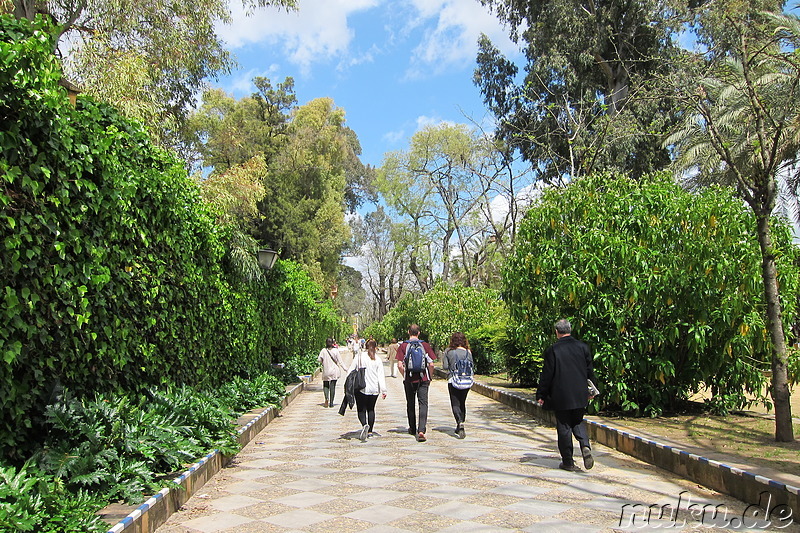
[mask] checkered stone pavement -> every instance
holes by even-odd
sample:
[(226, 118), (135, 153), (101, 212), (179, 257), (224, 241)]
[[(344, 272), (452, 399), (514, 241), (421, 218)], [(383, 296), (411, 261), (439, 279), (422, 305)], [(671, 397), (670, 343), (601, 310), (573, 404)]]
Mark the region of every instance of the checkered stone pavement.
[[(159, 533), (302, 531), (306, 532), (351, 531), (376, 532), (571, 532), (635, 531), (652, 529), (760, 531), (777, 528), (745, 504), (599, 445), (594, 447), (595, 466), (591, 471), (570, 472), (559, 470), (554, 428), (540, 426), (533, 419), (471, 391), (467, 401), (466, 439), (456, 438), (445, 381), (437, 380), (431, 385), (427, 441), (421, 444), (408, 434), (401, 378), (387, 377), (388, 398), (377, 402), (376, 436), (362, 443), (358, 438), (360, 427), (354, 409), (340, 417), (337, 407), (324, 409), (321, 382), (317, 379), (170, 519), (158, 529)], [(794, 524), (780, 530), (798, 532)], [(336, 396), (342, 398), (340, 379)]]

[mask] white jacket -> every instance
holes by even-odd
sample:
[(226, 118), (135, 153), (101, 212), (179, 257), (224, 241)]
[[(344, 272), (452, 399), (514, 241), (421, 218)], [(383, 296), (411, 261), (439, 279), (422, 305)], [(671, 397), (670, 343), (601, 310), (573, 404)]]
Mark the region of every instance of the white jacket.
[(361, 390), (362, 394), (369, 395), (376, 395), (387, 392), (384, 371), (382, 360), (377, 355), (373, 361), (366, 352), (360, 352), (354, 357), (348, 373), (353, 372), (358, 368), (365, 367), (365, 377), (366, 387)]

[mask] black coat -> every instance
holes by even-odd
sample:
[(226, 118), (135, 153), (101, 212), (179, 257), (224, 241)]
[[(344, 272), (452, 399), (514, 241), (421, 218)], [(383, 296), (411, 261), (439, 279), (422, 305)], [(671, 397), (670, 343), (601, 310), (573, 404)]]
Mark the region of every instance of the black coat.
[(348, 408), (352, 408), (355, 402), (356, 380), (358, 372), (357, 370), (347, 374), (344, 385), (344, 397), (340, 406), (339, 414), (343, 416)]
[(592, 358), (588, 345), (570, 336), (564, 336), (559, 339), (551, 346), (544, 351), (544, 365), (540, 378), (536, 398), (544, 400), (544, 408), (557, 411), (586, 408), (589, 400), (588, 393), (587, 378), (597, 383), (594, 375)]

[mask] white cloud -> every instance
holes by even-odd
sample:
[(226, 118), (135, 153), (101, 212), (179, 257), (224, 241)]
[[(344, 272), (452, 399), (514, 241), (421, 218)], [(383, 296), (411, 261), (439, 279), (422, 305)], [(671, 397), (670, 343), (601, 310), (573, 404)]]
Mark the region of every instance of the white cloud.
[(443, 120), (438, 117), (432, 117), (421, 115), (416, 118), (417, 132), (429, 126), (436, 126), (442, 124), (447, 124), (453, 126), (457, 124), (453, 121), (447, 120)]
[(266, 69), (250, 69), (246, 71), (239, 71), (225, 86), (226, 91), (235, 95), (249, 95), (257, 90), (253, 82), (254, 77), (262, 77), (271, 78), (278, 70), (278, 65), (272, 64)]
[(486, 34), (505, 54), (515, 54), (519, 48), (508, 38), (508, 32), (496, 17), (476, 0), (412, 0), (421, 18), (436, 19), (436, 24), (425, 31), (422, 41), (414, 50), (411, 65), (406, 75), (410, 78), (421, 77), (431, 72), (431, 66), (435, 72), (441, 71), (451, 66), (461, 67), (474, 62), (477, 54), (477, 42), (481, 33)]
[[(486, 33), (505, 54), (514, 54), (517, 50), (499, 20), (476, 0), (299, 0), (299, 10), (290, 12), (273, 8), (257, 9), (248, 17), (241, 2), (230, 0), (230, 8), (233, 18), (232, 24), (219, 25), (217, 31), (224, 42), (233, 49), (254, 45), (269, 46), (280, 48), (288, 61), (299, 66), (304, 75), (309, 72), (313, 63), (338, 58), (340, 70), (357, 64), (374, 62), (386, 47), (392, 48), (399, 39), (404, 40), (414, 35), (419, 40), (410, 57), (406, 77), (412, 79), (438, 73), (452, 66), (459, 68), (474, 62), (477, 50), (477, 41), (481, 33)], [(359, 13), (371, 10), (381, 5), (390, 13), (391, 23), (383, 25), (383, 42), (372, 43), (368, 51), (351, 56), (351, 47), (356, 37), (350, 18)], [(375, 10), (374, 14), (377, 24), (381, 13)]]
[(396, 144), (405, 138), (405, 131), (401, 129), (401, 130), (392, 131), (385, 133), (382, 137), (383, 139), (391, 144)]
[(231, 2), (230, 7), (233, 17), (233, 23), (229, 25), (220, 25), (217, 29), (218, 34), (230, 47), (235, 49), (251, 44), (264, 44), (282, 47), (290, 61), (300, 66), (304, 72), (308, 72), (312, 62), (345, 54), (355, 34), (348, 24), (348, 16), (356, 12), (372, 8), (379, 4), (379, 0), (300, 0), (298, 11), (291, 12), (279, 11), (275, 9), (259, 9), (247, 17), (241, 2)]

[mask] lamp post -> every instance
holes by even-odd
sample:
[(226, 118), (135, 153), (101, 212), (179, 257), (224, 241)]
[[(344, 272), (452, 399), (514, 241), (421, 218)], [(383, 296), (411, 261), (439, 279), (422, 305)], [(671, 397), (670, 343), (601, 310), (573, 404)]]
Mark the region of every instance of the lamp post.
[(354, 318), (353, 331), (354, 335), (358, 335), (360, 318), (360, 312), (355, 312), (354, 314)]
[(274, 265), (277, 259), (277, 252), (273, 250), (269, 249), (259, 249), (257, 252), (259, 265), (266, 270), (270, 270)]

